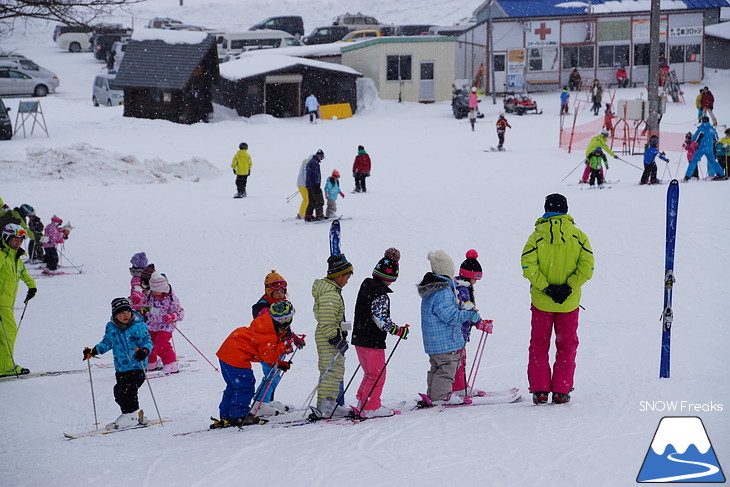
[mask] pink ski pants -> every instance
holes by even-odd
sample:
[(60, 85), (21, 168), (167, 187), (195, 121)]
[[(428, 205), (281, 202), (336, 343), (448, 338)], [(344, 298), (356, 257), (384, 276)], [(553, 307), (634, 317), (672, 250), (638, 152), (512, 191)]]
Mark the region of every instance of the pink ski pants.
[[(532, 306), (531, 333), (527, 373), (531, 392), (543, 391), (557, 393), (569, 393), (573, 387), (576, 354), (579, 342), (577, 334), (579, 312), (579, 308), (567, 313), (551, 312), (542, 311)], [(555, 331), (556, 352), (552, 372), (549, 363), (549, 352), (553, 327)]]
[[(360, 406), (365, 405), (364, 410), (375, 410), (381, 407), (381, 396), (386, 376), (385, 365), (385, 350), (357, 346), (355, 347), (360, 364), (363, 370), (363, 378), (356, 395)], [(382, 374), (376, 385), (376, 381), (382, 370)], [(369, 400), (367, 397), (370, 392)]]
[(149, 331), (153, 344), (153, 348), (150, 353), (149, 358), (149, 363), (153, 364), (157, 362), (157, 358), (159, 357), (164, 365), (172, 363), (176, 361), (176, 354), (171, 343), (172, 336), (172, 332), (162, 331)]

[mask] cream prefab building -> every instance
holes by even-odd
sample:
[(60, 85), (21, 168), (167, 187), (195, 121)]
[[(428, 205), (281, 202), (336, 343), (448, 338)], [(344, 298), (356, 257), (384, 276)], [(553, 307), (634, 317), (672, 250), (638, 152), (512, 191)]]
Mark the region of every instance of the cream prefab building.
[(351, 67), (374, 81), (381, 99), (428, 103), (451, 100), (455, 71), (455, 56), (456, 42), (454, 38), (439, 36), (399, 36), (397, 37), (377, 37), (342, 48), (342, 64)]

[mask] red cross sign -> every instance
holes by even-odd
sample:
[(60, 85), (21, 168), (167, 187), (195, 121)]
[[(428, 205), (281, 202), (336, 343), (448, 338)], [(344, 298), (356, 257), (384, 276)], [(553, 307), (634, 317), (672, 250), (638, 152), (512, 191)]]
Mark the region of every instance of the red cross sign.
[(546, 38), (546, 36), (552, 32), (552, 29), (546, 27), (546, 23), (542, 22), (539, 28), (534, 30), (534, 34), (540, 36), (540, 40), (544, 41)]

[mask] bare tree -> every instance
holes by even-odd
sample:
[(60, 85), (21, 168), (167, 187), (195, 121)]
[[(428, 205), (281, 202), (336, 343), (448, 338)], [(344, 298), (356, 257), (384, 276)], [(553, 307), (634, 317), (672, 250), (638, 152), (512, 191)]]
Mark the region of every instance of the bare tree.
[(0, 33), (12, 30), (15, 21), (31, 19), (37, 19), (55, 21), (70, 25), (81, 26), (88, 26), (112, 14), (117, 10), (133, 4), (139, 3), (145, 0), (0, 0)]

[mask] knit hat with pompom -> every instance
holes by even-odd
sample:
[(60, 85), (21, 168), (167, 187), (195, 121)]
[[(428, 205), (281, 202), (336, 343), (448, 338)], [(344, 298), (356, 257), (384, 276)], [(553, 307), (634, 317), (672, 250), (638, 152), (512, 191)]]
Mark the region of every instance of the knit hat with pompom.
[(434, 274), (453, 277), (455, 273), (455, 266), (451, 257), (443, 250), (429, 251), (427, 257), (431, 264), (431, 269)]
[(398, 278), (399, 272), (399, 267), (400, 253), (398, 249), (390, 247), (384, 252), (384, 256), (376, 265), (373, 271), (372, 276), (388, 282), (394, 282)]
[(469, 279), (475, 279), (479, 280), (483, 277), (481, 264), (477, 261), (478, 253), (475, 249), (471, 249), (466, 252), (466, 259), (462, 263), (459, 270), (459, 276)]

